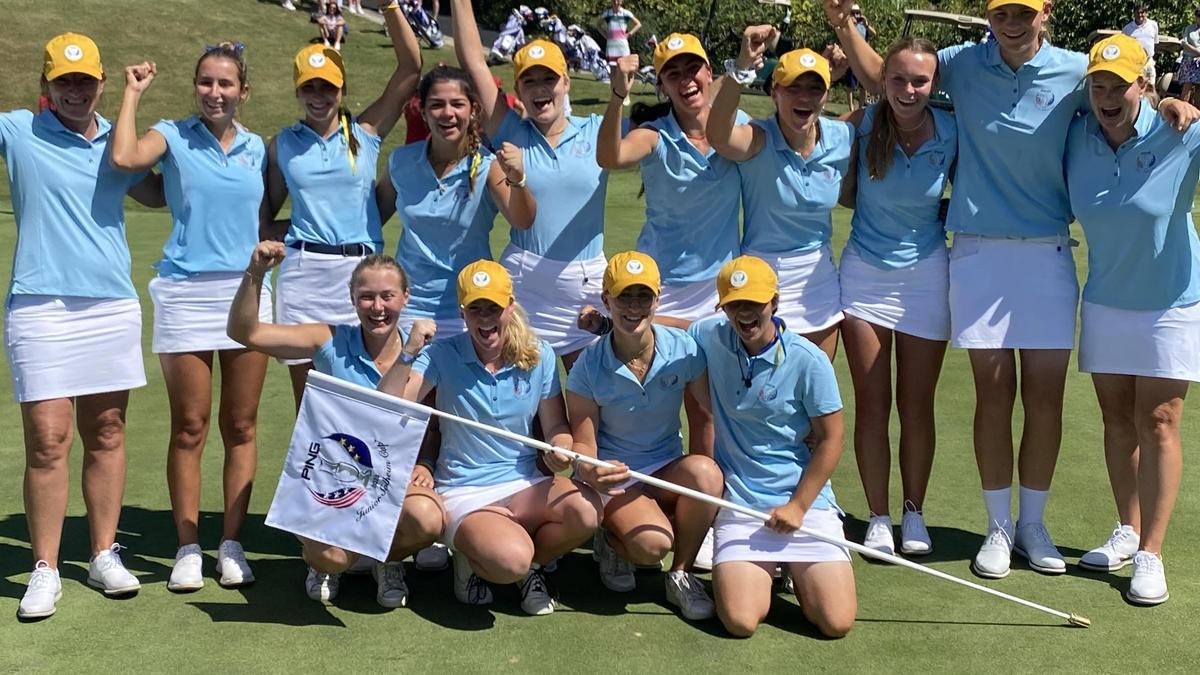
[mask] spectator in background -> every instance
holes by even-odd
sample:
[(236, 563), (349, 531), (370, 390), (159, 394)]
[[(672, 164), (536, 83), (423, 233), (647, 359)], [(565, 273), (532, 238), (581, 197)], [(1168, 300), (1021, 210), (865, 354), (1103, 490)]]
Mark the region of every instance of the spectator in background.
[(345, 32), (345, 21), (338, 3), (331, 1), (325, 3), (325, 10), (318, 19), (318, 23), (322, 40), (325, 47), (332, 47), (335, 51), (340, 51), (341, 45)]
[(1159, 27), (1156, 21), (1149, 18), (1148, 9), (1145, 5), (1137, 5), (1133, 12), (1133, 20), (1126, 24), (1122, 30), (1124, 34), (1134, 38), (1142, 45), (1149, 58), (1143, 74), (1151, 85), (1153, 87), (1157, 81), (1155, 58), (1155, 51), (1159, 36)]
[(280, 5), (285, 9), (289, 11), (296, 11), (296, 7), (291, 0), (283, 0)]
[(622, 7), (622, 0), (612, 0), (612, 5), (598, 16), (594, 23), (598, 30), (607, 37), (606, 54), (609, 64), (614, 64), (618, 59), (631, 53), (629, 38), (641, 28), (641, 23), (630, 11)]
[(1181, 46), (1182, 50), (1180, 64), (1175, 77), (1182, 84), (1181, 99), (1189, 103), (1193, 103), (1193, 95), (1196, 84), (1200, 82), (1200, 8), (1194, 12), (1194, 20), (1183, 32), (1181, 36)]
[(363, 15), (364, 13), (362, 7), (361, 0), (348, 0), (348, 11), (353, 14)]
[[(850, 112), (866, 105), (866, 89), (859, 86), (859, 82), (852, 71), (848, 70), (846, 75), (847, 91), (847, 104)], [(876, 31), (870, 25), (858, 4), (854, 4), (851, 8), (851, 19), (854, 26), (863, 39), (869, 42), (875, 35)]]

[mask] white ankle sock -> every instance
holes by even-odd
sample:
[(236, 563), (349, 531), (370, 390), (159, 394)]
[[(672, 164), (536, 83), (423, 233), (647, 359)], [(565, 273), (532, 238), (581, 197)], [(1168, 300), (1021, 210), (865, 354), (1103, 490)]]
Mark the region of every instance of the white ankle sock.
[(1003, 525), (1011, 521), (1011, 487), (1006, 487), (1000, 489), (990, 490), (984, 489), (982, 491), (988, 516), (987, 530), (991, 530), (994, 522)]
[(1020, 486), (1019, 491), (1019, 522), (1023, 524), (1043, 522), (1044, 512), (1049, 493), (1048, 491), (1036, 490)]

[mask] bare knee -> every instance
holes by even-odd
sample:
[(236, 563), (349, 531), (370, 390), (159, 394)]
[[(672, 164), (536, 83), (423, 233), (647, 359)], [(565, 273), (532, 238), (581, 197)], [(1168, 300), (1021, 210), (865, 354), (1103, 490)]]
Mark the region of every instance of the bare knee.
[(601, 503), (599, 497), (589, 488), (581, 488), (564, 499), (560, 509), (563, 526), (573, 532), (587, 534), (599, 527), (601, 518)]
[(746, 638), (753, 636), (764, 617), (763, 615), (748, 608), (726, 607), (719, 607), (718, 615), (722, 623), (728, 632), (735, 637)]
[(627, 559), (636, 565), (653, 565), (663, 560), (673, 547), (673, 538), (664, 532), (656, 530), (641, 532), (623, 540)]
[(406, 499), (392, 546), (393, 550), (423, 548), (435, 542), (442, 533), (444, 525), (444, 517), (441, 508), (431, 499), (413, 497), (413, 500)]
[(350, 567), (357, 557), (341, 548), (320, 543), (311, 540), (301, 539), (302, 545), (302, 556), (305, 562), (316, 571), (325, 574), (340, 574)]
[(724, 489), (724, 475), (720, 468), (714, 460), (708, 457), (700, 455), (690, 455), (682, 461), (682, 465), (686, 472), (685, 475), (696, 489), (710, 495), (721, 495)]
[(825, 612), (811, 612), (806, 610), (806, 615), (822, 635), (828, 638), (835, 639), (841, 638), (848, 634), (854, 625), (854, 615), (843, 611)]
[(88, 434), (84, 438), (84, 448), (89, 452), (114, 452), (123, 450), (125, 437), (124, 430), (125, 426), (122, 412), (111, 410), (100, 415), (88, 425)]
[(63, 466), (68, 458), (71, 440), (70, 426), (40, 426), (27, 435), (31, 443), (27, 450), (27, 463), (30, 469), (50, 469)]
[(226, 447), (249, 445), (256, 443), (257, 424), (256, 413), (252, 411), (223, 415), (220, 420), (220, 430)]
[(202, 450), (210, 423), (209, 412), (198, 409), (179, 413), (173, 421), (173, 432), (172, 445), (173, 449), (191, 452), (198, 452)]
[(1150, 410), (1140, 411), (1134, 419), (1138, 435), (1143, 438), (1152, 438), (1161, 443), (1162, 440), (1175, 437), (1179, 432), (1180, 415), (1175, 409), (1167, 405), (1159, 405)]
[(491, 583), (504, 584), (515, 583), (523, 579), (528, 575), (533, 559), (533, 548), (512, 544), (503, 544), (499, 542), (495, 542), (487, 551), (475, 556), (468, 554), (480, 576)]

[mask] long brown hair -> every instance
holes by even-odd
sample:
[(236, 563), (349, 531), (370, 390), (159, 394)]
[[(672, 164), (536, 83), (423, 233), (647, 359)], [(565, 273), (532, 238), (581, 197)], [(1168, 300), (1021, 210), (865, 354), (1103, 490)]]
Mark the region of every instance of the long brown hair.
[[(895, 150), (900, 134), (893, 110), (885, 94), (877, 105), (872, 128), (868, 136), (867, 151), (867, 162), (868, 174), (871, 179), (880, 179), (885, 176), (892, 166)], [(885, 81), (889, 63), (898, 54), (905, 51), (932, 56), (935, 64), (937, 63), (937, 47), (927, 39), (916, 37), (906, 37), (894, 43), (884, 57), (880, 77), (881, 82)], [(935, 69), (935, 83), (937, 74)]]
[(475, 113), (481, 105), (470, 76), (463, 69), (443, 64), (439, 64), (424, 75), (420, 81), (418, 88), (418, 93), (422, 114), (424, 114), (427, 98), (433, 86), (441, 82), (454, 82), (458, 84), (471, 105), (472, 113), (466, 132), (467, 148), (465, 156), (471, 158), (468, 180), (468, 194), (472, 194), (477, 173), (482, 162), (480, 150), (482, 136), (478, 114)]

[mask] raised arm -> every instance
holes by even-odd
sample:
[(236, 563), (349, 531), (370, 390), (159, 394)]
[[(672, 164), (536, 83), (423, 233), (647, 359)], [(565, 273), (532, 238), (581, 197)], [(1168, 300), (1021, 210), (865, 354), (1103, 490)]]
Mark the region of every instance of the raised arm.
[(496, 151), (496, 160), (491, 164), (487, 181), (488, 188), (494, 201), (505, 218), (513, 227), (523, 230), (531, 228), (536, 217), (536, 202), (532, 193), (527, 187), (522, 150), (509, 142), (504, 142)]
[(461, 67), (470, 74), (481, 105), (481, 123), (486, 134), (490, 137), (495, 137), (508, 109), (505, 97), (499, 95), (499, 90), (488, 67), (484, 50), (470, 0), (452, 0), (452, 20), (453, 24), (455, 52)]
[(391, 40), (397, 63), (394, 71), (382, 95), (358, 116), (358, 121), (367, 131), (384, 138), (388, 135), (402, 115), (403, 107), (417, 89), (421, 74), (422, 59), (418, 41), (407, 21), (402, 18), (399, 4), (394, 1), (382, 9)]
[[(736, 119), (742, 86), (727, 74), (720, 78), (721, 85), (713, 103), (706, 126), (706, 136), (715, 151), (728, 160), (740, 162), (749, 160), (761, 151), (766, 141), (761, 128), (747, 124), (737, 125)], [(744, 72), (756, 70), (760, 67), (768, 44), (774, 39), (778, 32), (773, 26), (759, 25), (746, 28), (743, 34), (742, 45), (736, 61), (736, 69)]]
[(311, 358), (316, 351), (333, 336), (332, 328), (325, 324), (311, 324), (289, 325), (259, 322), (259, 305), (264, 277), (270, 270), (281, 263), (287, 252), (282, 242), (264, 241), (257, 244), (231, 306), (227, 324), (227, 333), (230, 338), (247, 347), (278, 358), (291, 359)]
[(150, 86), (156, 76), (156, 65), (152, 62), (145, 62), (125, 68), (126, 84), (117, 122), (113, 130), (110, 161), (115, 168), (124, 171), (133, 172), (142, 171), (152, 168), (167, 151), (166, 139), (157, 131), (151, 130), (142, 138), (138, 138), (136, 116), (141, 96)]
[[(436, 323), (429, 319), (416, 319), (409, 330), (407, 339), (401, 350), (401, 353), (391, 367), (383, 376), (377, 386), (377, 390), (414, 401), (422, 400), (429, 391), (419, 383), (411, 390), (412, 378), (419, 376), (412, 372), (412, 365), (422, 349), (433, 340), (436, 333)], [(410, 398), (410, 393), (419, 396), (415, 398)]]
[(873, 49), (856, 29), (851, 16), (850, 9), (855, 0), (823, 0), (823, 7), (842, 48), (848, 57), (850, 66), (860, 83), (869, 93), (876, 94), (880, 93), (883, 61), (877, 52)]
[(611, 95), (598, 133), (596, 160), (601, 169), (615, 170), (631, 168), (652, 152), (658, 141), (658, 132), (648, 129), (633, 129), (622, 139), (623, 107), (639, 68), (639, 55), (633, 54), (619, 58), (611, 69)]
[(380, 216), (380, 223), (385, 225), (396, 211), (396, 203), (397, 195), (395, 187), (390, 178), (390, 162), (385, 161), (376, 182), (375, 196)]

